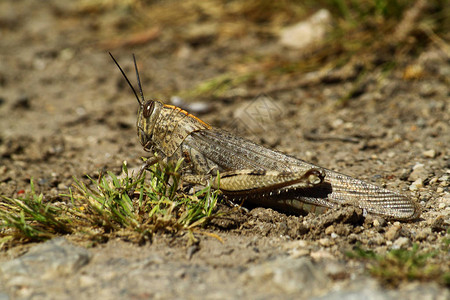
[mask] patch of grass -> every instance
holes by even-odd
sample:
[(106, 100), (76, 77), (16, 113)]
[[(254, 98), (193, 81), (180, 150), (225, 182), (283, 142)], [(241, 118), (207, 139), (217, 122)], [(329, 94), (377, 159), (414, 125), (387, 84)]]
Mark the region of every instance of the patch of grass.
[(397, 19), (402, 17), (403, 12), (409, 7), (411, 6), (412, 2), (408, 0), (379, 0), (371, 1), (367, 0), (359, 1), (337, 0), (325, 0), (325, 4), (331, 8), (336, 14), (348, 21), (356, 21), (360, 22), (372, 17), (388, 19), (389, 18)]
[(4, 200), (0, 205), (0, 246), (15, 242), (38, 241), (49, 239), (55, 236), (74, 233), (88, 239), (96, 240), (111, 236), (125, 236), (130, 240), (140, 243), (150, 239), (155, 232), (165, 232), (176, 233), (183, 230), (190, 231), (205, 224), (216, 215), (216, 208), (218, 192), (214, 191), (208, 186), (192, 195), (187, 195), (179, 191), (180, 185), (180, 176), (177, 172), (181, 161), (175, 166), (168, 166), (154, 165), (150, 170), (151, 175), (149, 182), (145, 182), (145, 175), (137, 179), (130, 176), (126, 164), (124, 163), (121, 177), (109, 172), (105, 175), (100, 175), (98, 179), (91, 179), (91, 184), (87, 185), (76, 179), (73, 190), (67, 195), (61, 195), (61, 202), (57, 204), (45, 202), (43, 194), (37, 195), (31, 181), (31, 193), (22, 198), (15, 199), (1, 196)]
[[(365, 250), (357, 246), (353, 251), (346, 253), (348, 257), (368, 261), (367, 268), (370, 274), (381, 281), (385, 285), (393, 287), (397, 287), (402, 281), (436, 281), (446, 286), (450, 286), (450, 273), (447, 266), (436, 263), (433, 259), (440, 254), (438, 251), (420, 251), (418, 244), (414, 244), (412, 249), (397, 249), (391, 250), (384, 254), (378, 254), (371, 250)], [(448, 243), (444, 248), (443, 253), (448, 252)]]
[(239, 86), (244, 83), (247, 83), (255, 77), (255, 74), (251, 72), (239, 75), (230, 73), (219, 75), (217, 76), (202, 82), (198, 85), (192, 89), (182, 92), (180, 96), (193, 98), (200, 97), (213, 97), (218, 98), (230, 96), (229, 91)]
[[(2, 236), (2, 240), (9, 240), (13, 238), (36, 240), (44, 240), (52, 237), (57, 234), (64, 234), (71, 233), (70, 219), (65, 214), (66, 209), (44, 202), (42, 194), (36, 194), (33, 181), (31, 181), (31, 190), (30, 194), (23, 198), (10, 198), (2, 196), (4, 201), (0, 203), (0, 228), (9, 229), (5, 231), (0, 232)], [(10, 238), (6, 238), (9, 234)]]

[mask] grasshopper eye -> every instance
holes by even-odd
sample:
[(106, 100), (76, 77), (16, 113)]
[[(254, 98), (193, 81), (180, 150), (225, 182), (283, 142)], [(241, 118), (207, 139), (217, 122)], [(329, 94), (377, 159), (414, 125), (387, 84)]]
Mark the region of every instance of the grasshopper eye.
[(150, 117), (151, 113), (152, 114), (154, 107), (154, 102), (152, 101), (148, 101), (144, 104), (143, 111), (143, 116), (146, 118)]

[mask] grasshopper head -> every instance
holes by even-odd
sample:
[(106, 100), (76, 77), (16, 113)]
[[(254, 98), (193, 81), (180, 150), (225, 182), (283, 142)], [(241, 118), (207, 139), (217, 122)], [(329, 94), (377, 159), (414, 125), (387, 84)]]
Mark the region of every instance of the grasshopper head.
[(145, 150), (151, 150), (153, 144), (152, 139), (153, 135), (153, 131), (161, 109), (163, 105), (163, 103), (157, 100), (148, 100), (140, 103), (137, 116), (137, 121), (136, 123), (139, 140)]
[(140, 94), (141, 98), (137, 95), (136, 91), (124, 72), (111, 53), (109, 53), (111, 57), (119, 69), (129, 85), (135, 95), (137, 100), (139, 104), (137, 119), (137, 132), (140, 142), (143, 146), (145, 150), (152, 150), (153, 144), (153, 131), (160, 112), (163, 105), (161, 101), (155, 100), (145, 100), (144, 98), (142, 89), (136, 61), (134, 54), (133, 53), (133, 57), (136, 73)]

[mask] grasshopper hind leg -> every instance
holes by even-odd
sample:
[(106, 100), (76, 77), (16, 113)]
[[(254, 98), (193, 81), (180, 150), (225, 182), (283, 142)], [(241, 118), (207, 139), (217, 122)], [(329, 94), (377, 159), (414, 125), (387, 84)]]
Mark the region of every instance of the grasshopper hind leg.
[(268, 191), (264, 191), (257, 193), (242, 193), (238, 194), (234, 193), (225, 193), (226, 196), (236, 202), (243, 202), (252, 207), (256, 207), (260, 206), (277, 210), (288, 214), (299, 215), (305, 215), (309, 213), (320, 214), (324, 213), (328, 210), (335, 207), (337, 205), (329, 201), (326, 197), (331, 191), (331, 185), (325, 181), (311, 186), (290, 186)]
[[(333, 206), (333, 204), (327, 201), (317, 201), (318, 193), (325, 194), (330, 192), (331, 188), (324, 181), (325, 173), (322, 169), (316, 168), (312, 168), (304, 172), (285, 172), (247, 169), (234, 171), (222, 172), (220, 176), (204, 175), (187, 175), (183, 176), (184, 180), (191, 183), (206, 185), (209, 181), (213, 188), (221, 190), (224, 195), (226, 200), (239, 205), (246, 203), (255, 206), (271, 207), (289, 213), (298, 213), (311, 212), (320, 213)], [(304, 195), (306, 196), (298, 200), (298, 195)]]

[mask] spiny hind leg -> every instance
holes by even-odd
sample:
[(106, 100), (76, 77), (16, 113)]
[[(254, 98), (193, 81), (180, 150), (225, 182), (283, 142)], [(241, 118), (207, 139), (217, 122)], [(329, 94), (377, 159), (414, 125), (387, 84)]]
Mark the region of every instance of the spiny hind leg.
[[(200, 175), (186, 174), (182, 176), (182, 180), (188, 183), (193, 184), (197, 184), (205, 186), (209, 183), (210, 183), (214, 182), (213, 177), (214, 176), (208, 175)], [(223, 199), (230, 207), (236, 208), (245, 212), (246, 213), (250, 212), (249, 211), (248, 209), (242, 206), (244, 201), (239, 202), (241, 203), (236, 203), (232, 201), (232, 200), (225, 196)], [(213, 187), (213, 188), (217, 189), (217, 186)], [(216, 178), (215, 176), (214, 179)]]
[(305, 172), (283, 172), (275, 171), (255, 170), (247, 169), (223, 172), (222, 172), (216, 176), (209, 175), (185, 174), (181, 177), (186, 182), (195, 184), (206, 185), (210, 182), (213, 188), (229, 192), (241, 192), (259, 190), (275, 190), (291, 186), (295, 186), (295, 188), (308, 188), (313, 187), (323, 182), (325, 175), (324, 171), (315, 167)]
[[(261, 196), (261, 198), (271, 197), (275, 197), (275, 202), (282, 199), (276, 199), (277, 191), (293, 189), (306, 189), (315, 187), (323, 182), (325, 175), (324, 171), (316, 167), (305, 172), (282, 172), (276, 171), (254, 170), (247, 169), (223, 172), (217, 176), (207, 175), (202, 175), (186, 174), (182, 176), (183, 181), (194, 184), (207, 185), (209, 182), (213, 188), (221, 190), (225, 196), (226, 201), (235, 206), (237, 201), (240, 208), (243, 204), (244, 200), (249, 198)], [(305, 203), (305, 208), (309, 206)]]
[(291, 186), (297, 188), (310, 188), (322, 183), (326, 174), (322, 169), (314, 168), (304, 172), (284, 172), (260, 170), (250, 170), (248, 169), (225, 172), (221, 173), (219, 177), (215, 177), (212, 183), (213, 187), (218, 188), (223, 191), (234, 193), (260, 192), (263, 191), (277, 190), (283, 188), (287, 188)]
[(236, 202), (242, 202), (247, 201), (253, 205), (274, 208), (282, 211), (294, 213), (306, 213), (311, 212), (317, 214), (321, 214), (334, 205), (326, 200), (321, 201), (310, 197), (298, 197), (305, 193), (309, 194), (313, 191), (323, 189), (324, 185), (325, 173), (322, 169), (317, 168), (313, 168), (305, 172), (285, 172), (263, 171), (256, 171), (244, 170), (222, 173), (218, 183), (216, 178), (215, 184), (219, 185), (220, 189), (229, 200)]
[(209, 183), (212, 177), (211, 175), (206, 175), (188, 174), (183, 174), (181, 177), (181, 179), (185, 182), (192, 184), (197, 184), (205, 186)]

